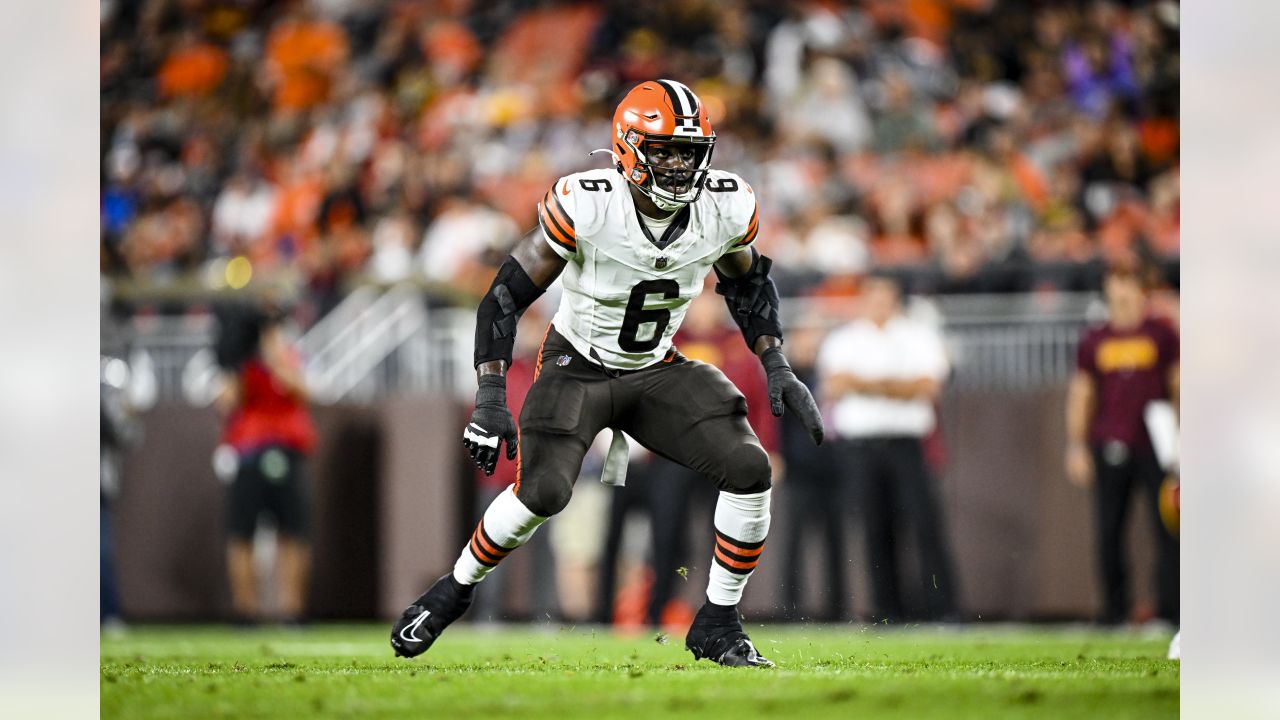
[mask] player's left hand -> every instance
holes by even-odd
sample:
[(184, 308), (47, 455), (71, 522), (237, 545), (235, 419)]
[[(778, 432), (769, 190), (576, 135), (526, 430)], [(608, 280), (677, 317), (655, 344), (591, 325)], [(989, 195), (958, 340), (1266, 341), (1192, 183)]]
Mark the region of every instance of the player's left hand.
[(788, 407), (798, 417), (817, 445), (821, 445), (824, 435), (824, 429), (821, 415), (809, 389), (796, 377), (780, 348), (774, 347), (763, 352), (761, 359), (766, 371), (772, 415), (780, 418)]

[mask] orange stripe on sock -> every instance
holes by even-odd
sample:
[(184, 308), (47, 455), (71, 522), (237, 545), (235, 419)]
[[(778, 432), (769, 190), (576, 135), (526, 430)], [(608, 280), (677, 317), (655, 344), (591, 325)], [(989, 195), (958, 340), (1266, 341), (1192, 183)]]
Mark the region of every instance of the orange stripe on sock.
[(758, 559), (750, 562), (743, 562), (730, 558), (718, 545), (713, 552), (718, 561), (727, 566), (735, 569), (747, 571), (752, 570), (758, 565)]
[(484, 551), (479, 544), (477, 536), (473, 534), (469, 543), (470, 550), (482, 563), (486, 563), (491, 565), (495, 565), (502, 559), (498, 558), (493, 558)]
[(718, 547), (722, 547), (726, 550), (740, 556), (747, 557), (757, 557), (763, 552), (763, 545), (757, 548), (751, 549), (745, 549), (727, 541), (722, 536), (717, 536), (716, 540)]
[(500, 560), (506, 557), (512, 550), (503, 548), (494, 544), (486, 538), (486, 534), (483, 530), (483, 521), (478, 525), (474, 535), (477, 541), (484, 550), (490, 555)]

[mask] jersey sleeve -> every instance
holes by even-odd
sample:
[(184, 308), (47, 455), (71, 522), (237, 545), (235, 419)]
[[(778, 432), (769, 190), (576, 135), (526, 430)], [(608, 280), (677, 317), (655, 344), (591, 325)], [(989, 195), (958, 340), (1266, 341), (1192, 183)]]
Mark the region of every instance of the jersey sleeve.
[(749, 248), (754, 242), (758, 233), (759, 225), (758, 205), (753, 190), (743, 181), (743, 189), (737, 192), (743, 197), (734, 198), (733, 209), (730, 219), (733, 227), (739, 230), (733, 237), (724, 254), (743, 251)]
[(751, 247), (758, 233), (759, 219), (757, 196), (749, 184), (741, 177), (731, 172), (712, 170), (704, 185), (704, 193), (712, 199), (720, 218), (720, 231), (723, 244), (722, 255), (743, 251)]
[(575, 224), (572, 212), (573, 194), (561, 192), (569, 187), (569, 179), (561, 178), (549, 190), (538, 205), (538, 220), (544, 239), (562, 259), (571, 260), (577, 256), (577, 241)]

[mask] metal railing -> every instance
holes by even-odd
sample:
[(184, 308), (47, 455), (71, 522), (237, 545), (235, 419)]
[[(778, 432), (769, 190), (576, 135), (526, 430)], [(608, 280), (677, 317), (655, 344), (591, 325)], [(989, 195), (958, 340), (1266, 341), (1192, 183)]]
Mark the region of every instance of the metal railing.
[[(394, 396), (446, 393), (467, 399), (476, 386), (470, 363), (474, 328), (474, 309), (430, 306), (418, 287), (400, 286), (387, 289), (363, 288), (355, 292), (299, 340), (315, 400), (321, 403), (350, 402), (367, 403)], [(1104, 309), (1095, 295), (1054, 294), (1050, 295), (951, 296), (917, 301), (913, 313), (936, 319), (944, 333), (953, 366), (950, 388), (1018, 390), (1065, 382), (1074, 368), (1077, 342), (1084, 325), (1104, 318)], [(135, 317), (104, 337), (104, 344), (128, 345), (131, 358), (145, 357), (154, 372), (157, 399), (203, 405), (212, 400), (210, 385), (216, 374), (211, 346), (216, 335), (213, 315), (198, 314), (179, 317), (153, 316)], [(788, 303), (808, 321), (829, 325), (801, 300)]]
[(937, 308), (944, 322), (943, 329), (954, 370), (949, 385), (954, 389), (1020, 390), (1065, 383), (1075, 369), (1078, 339), (1087, 324), (1105, 319), (1105, 306), (1096, 294), (1053, 294), (956, 296), (940, 298)]
[(338, 314), (338, 321), (317, 323), (299, 342), (306, 365), (308, 384), (316, 401), (330, 404), (345, 399), (371, 400), (380, 395), (377, 369), (390, 363), (399, 367), (409, 385), (424, 385), (426, 355), (421, 350), (428, 318), (421, 296), (413, 289), (397, 286), (380, 293), (372, 288), (363, 288), (351, 294), (325, 321)]

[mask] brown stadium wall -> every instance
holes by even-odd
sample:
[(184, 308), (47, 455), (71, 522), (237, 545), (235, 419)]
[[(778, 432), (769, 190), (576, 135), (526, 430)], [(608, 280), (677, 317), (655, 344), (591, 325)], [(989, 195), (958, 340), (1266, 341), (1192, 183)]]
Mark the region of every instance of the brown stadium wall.
[[(322, 619), (382, 617), (397, 612), (450, 564), (470, 529), (455, 509), (465, 504), (454, 423), (439, 421), (462, 413), (450, 398), (417, 398), (384, 402), (375, 407), (335, 406), (314, 409), (320, 442), (307, 467), (312, 497), (313, 568), (308, 603), (313, 616)], [(213, 474), (211, 457), (219, 436), (219, 418), (213, 410), (173, 405), (157, 407), (143, 415), (144, 443), (125, 460), (123, 491), (111, 508), (122, 606), (128, 619), (140, 621), (195, 621), (228, 617), (230, 607), (225, 572), (224, 486)]]
[[(1061, 468), (1065, 387), (1052, 387), (1031, 391), (950, 391), (942, 400), (940, 425), (948, 462), (939, 482), (940, 498), (957, 572), (959, 604), (965, 616), (987, 620), (1085, 619), (1092, 615), (1099, 598), (1093, 560), (1094, 536), (1090, 494), (1068, 485)], [(309, 607), (317, 619), (387, 618), (394, 615), (451, 565), (471, 529), (472, 488), (456, 436), (462, 409), (450, 398), (412, 398), (364, 406), (324, 406), (314, 411), (321, 442), (308, 467), (313, 499), (313, 568)], [(229, 599), (224, 572), (224, 486), (215, 478), (210, 461), (220, 426), (214, 411), (173, 405), (158, 407), (143, 415), (144, 443), (126, 459), (123, 492), (112, 508), (122, 603), (129, 619), (139, 621), (201, 621), (228, 617)], [(771, 541), (743, 601), (743, 611), (754, 619), (777, 617), (781, 603), (781, 545), (786, 519), (778, 504), (786, 501), (786, 479), (777, 485)], [(1138, 599), (1151, 598), (1153, 550), (1148, 509), (1135, 495), (1130, 538), (1134, 594)], [(849, 508), (845, 554), (852, 609), (864, 613), (869, 610), (865, 563), (853, 508)], [(690, 603), (701, 602), (711, 535), (690, 527), (690, 574), (679, 590)], [(824, 581), (812, 552), (805, 573), (809, 614), (822, 608)], [(512, 574), (528, 572), (518, 552), (503, 567)], [(523, 599), (513, 596), (510, 607), (520, 609)], [(711, 520), (697, 515), (698, 526)]]

